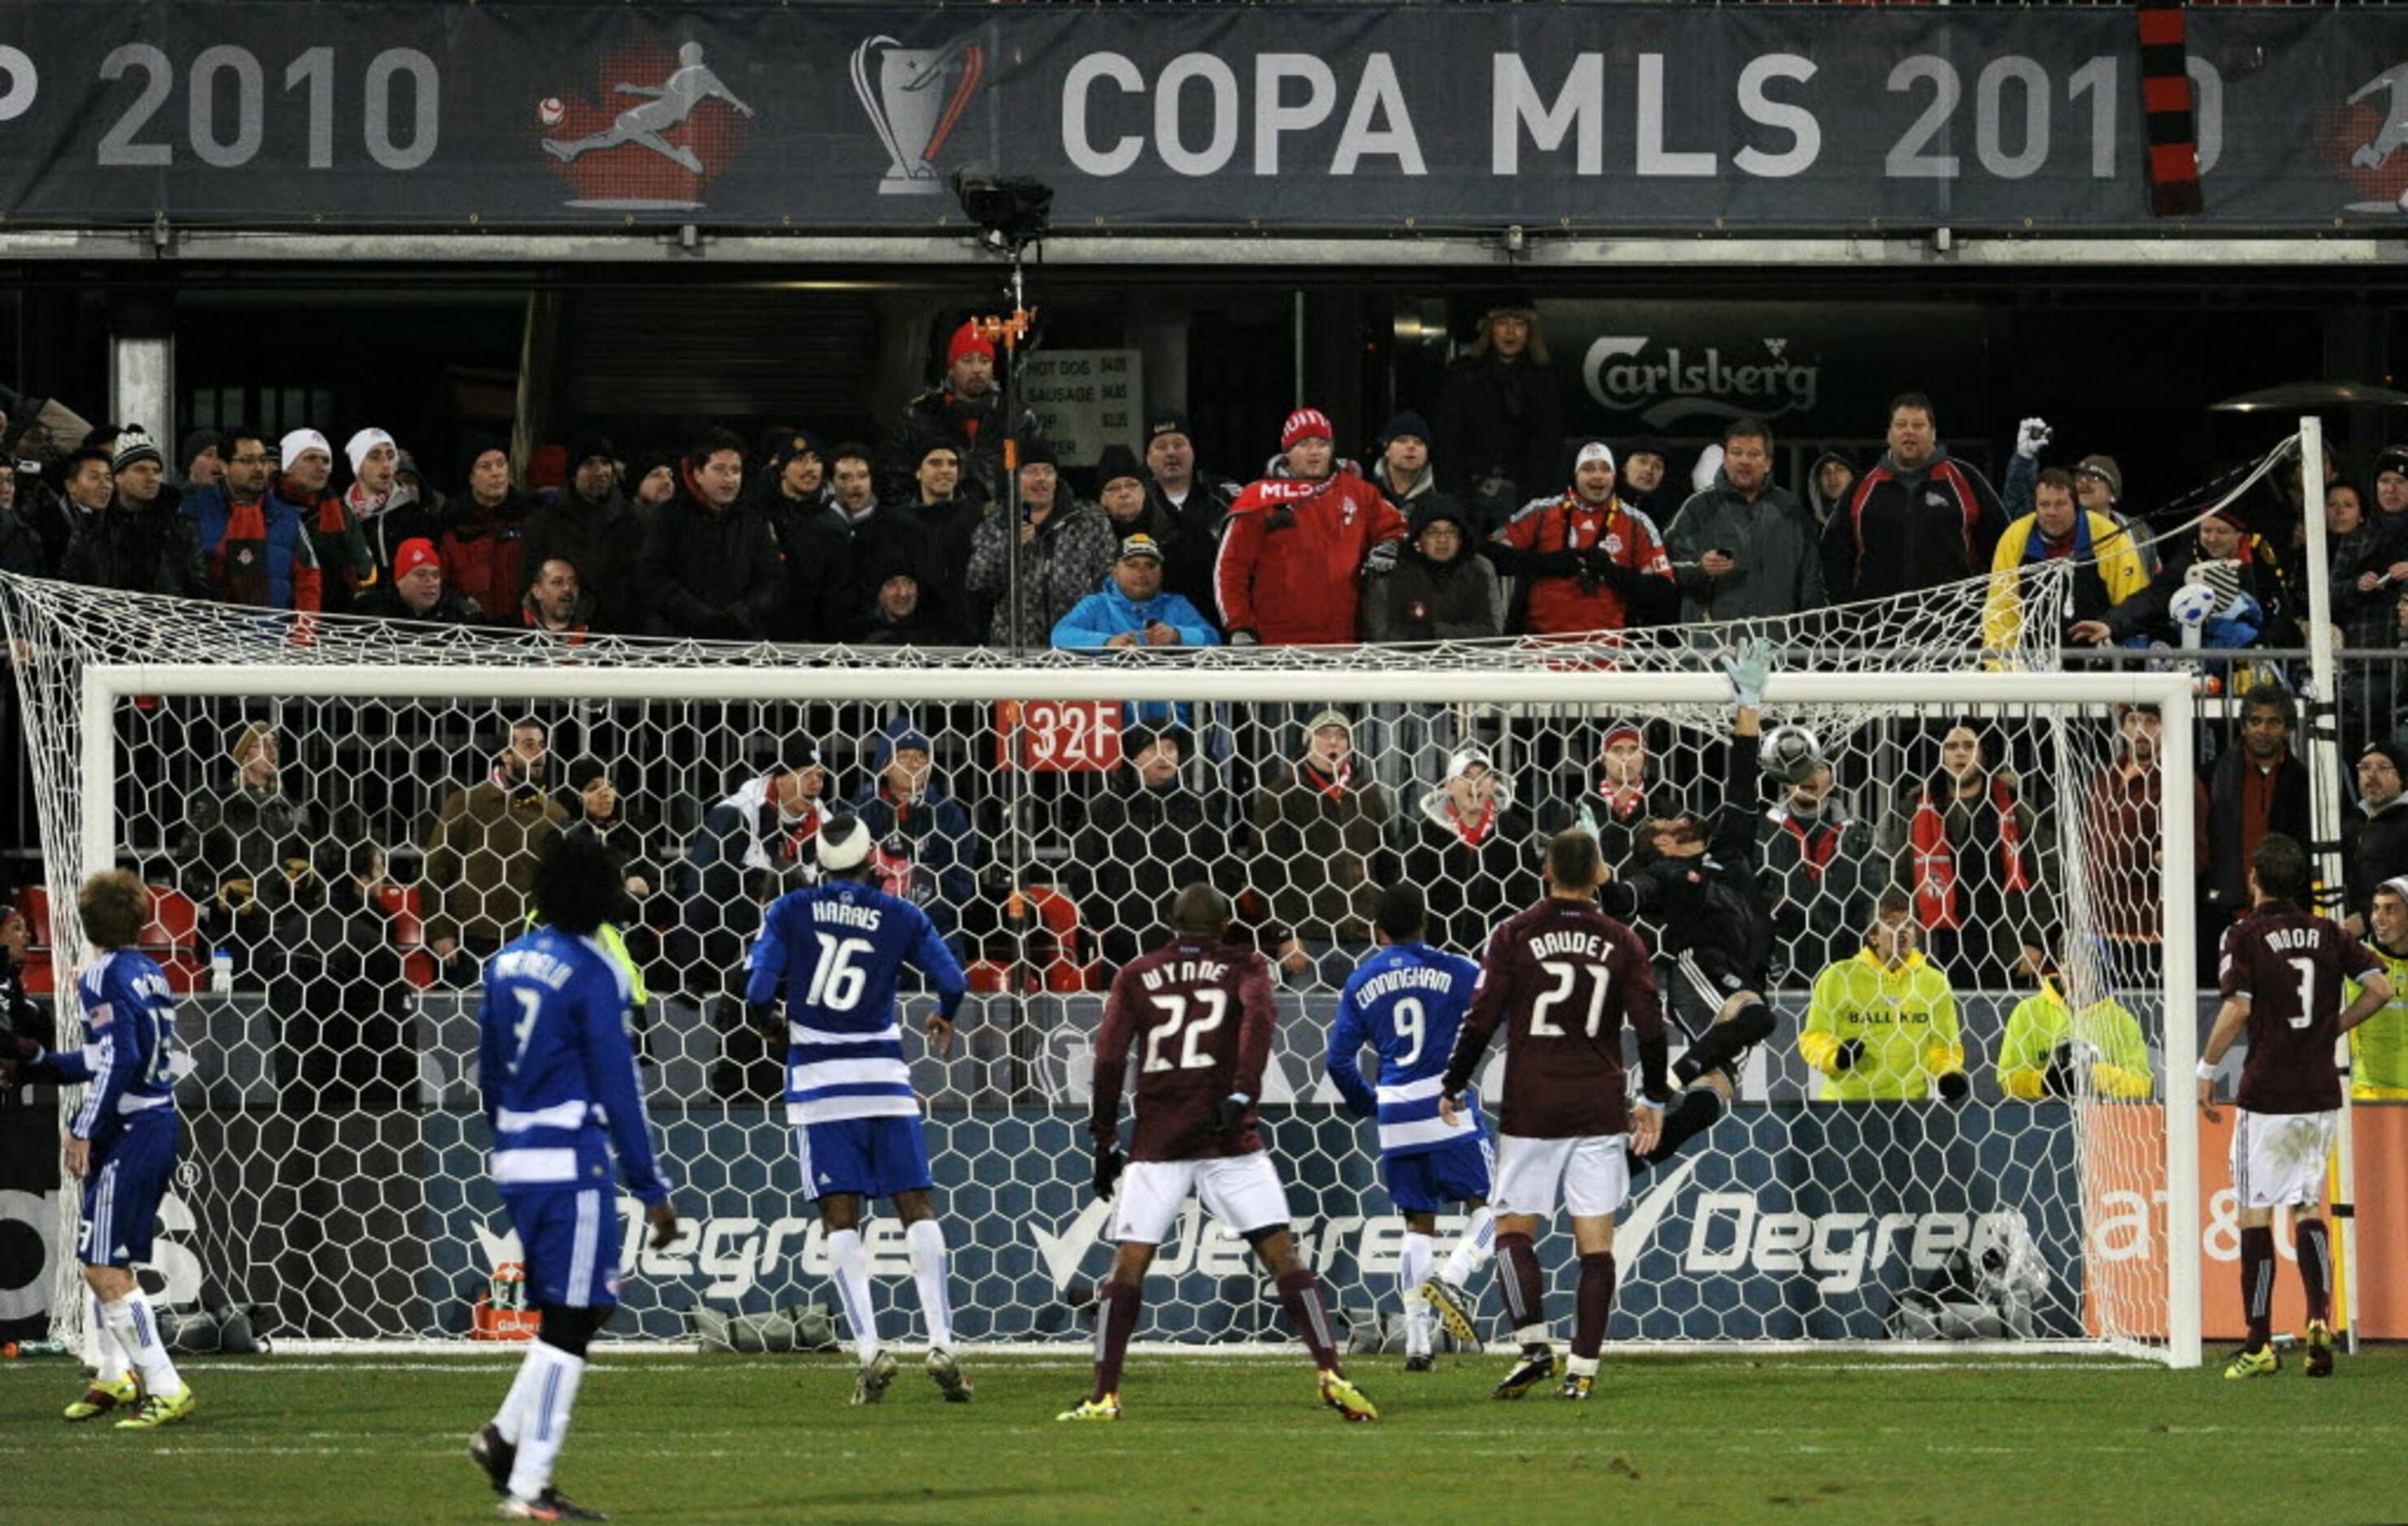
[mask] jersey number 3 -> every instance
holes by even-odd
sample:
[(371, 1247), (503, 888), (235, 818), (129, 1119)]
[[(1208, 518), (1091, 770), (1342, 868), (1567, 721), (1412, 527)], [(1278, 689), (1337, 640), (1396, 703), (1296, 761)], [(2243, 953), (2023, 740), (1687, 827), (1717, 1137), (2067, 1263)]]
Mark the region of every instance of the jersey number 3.
[[(1208, 1069), (1215, 1063), (1214, 1057), (1199, 1051), (1198, 1042), (1222, 1025), (1227, 1014), (1228, 993), (1214, 988), (1197, 992), (1192, 1003), (1186, 995), (1164, 994), (1151, 998), (1167, 1019), (1149, 1033), (1142, 1072), (1151, 1073), (1179, 1069)], [(1175, 1062), (1165, 1050), (1182, 1029), (1185, 1036)], [(1197, 1014), (1197, 1021), (1188, 1023), (1191, 1011)]]

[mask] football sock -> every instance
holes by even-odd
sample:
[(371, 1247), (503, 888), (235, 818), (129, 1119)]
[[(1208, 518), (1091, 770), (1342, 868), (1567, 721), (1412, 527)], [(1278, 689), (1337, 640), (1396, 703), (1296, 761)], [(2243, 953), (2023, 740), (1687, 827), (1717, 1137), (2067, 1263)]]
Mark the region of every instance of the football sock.
[(1690, 1087), (1677, 1093), (1665, 1118), (1657, 1144), (1653, 1149), (1635, 1158), (1643, 1163), (1656, 1164), (1672, 1157), (1683, 1143), (1708, 1129), (1722, 1116), (1724, 1105), (1721, 1096), (1709, 1086)]
[(539, 1390), (548, 1364), (536, 1354), (545, 1348), (540, 1342), (531, 1342), (512, 1384), (492, 1422), (504, 1442), (515, 1447), (519, 1443), (531, 1405)]
[(909, 1226), (906, 1235), (919, 1299), (931, 1347), (950, 1348), (952, 1341), (949, 1291), (950, 1258), (940, 1226), (932, 1219), (919, 1220)]
[(2330, 1315), (2329, 1298), (2331, 1260), (2329, 1230), (2323, 1219), (2302, 1219), (2295, 1224), (2295, 1241), (2298, 1263), (2304, 1288), (2308, 1319), (2312, 1321), (2329, 1321)]
[(1521, 1234), (1500, 1234), (1496, 1237), (1497, 1278), (1506, 1307), (1519, 1338), (1526, 1344), (1547, 1340), (1542, 1282), (1532, 1236)]
[(1121, 1382), (1126, 1349), (1141, 1309), (1141, 1291), (1140, 1286), (1107, 1280), (1098, 1290), (1100, 1302), (1096, 1327), (1096, 1381), (1091, 1399), (1099, 1402), (1116, 1392)]
[(827, 1237), (830, 1260), (840, 1300), (853, 1337), (857, 1359), (863, 1365), (870, 1362), (881, 1348), (872, 1305), (867, 1255), (857, 1229), (834, 1232)]
[(1279, 1277), (1277, 1291), (1291, 1325), (1311, 1350), (1318, 1367), (1343, 1373), (1329, 1318), (1316, 1277), (1311, 1271), (1300, 1269)]
[(1575, 1331), (1570, 1348), (1571, 1357), (1594, 1360), (1600, 1351), (1615, 1286), (1616, 1267), (1612, 1252), (1582, 1253), (1577, 1296)]
[(1684, 1083), (1713, 1068), (1731, 1065), (1751, 1047), (1771, 1034), (1775, 1025), (1772, 1013), (1758, 1000), (1742, 1006), (1729, 1020), (1711, 1024), (1705, 1034), (1684, 1054), (1677, 1069)]
[(2240, 1233), (2240, 1266), (2243, 1305), (2248, 1322), (2248, 1349), (2263, 1349), (2271, 1340), (2271, 1302), (2276, 1257), (2271, 1225), (2243, 1228)]
[(1432, 1235), (1407, 1231), (1398, 1262), (1398, 1280), (1406, 1323), (1406, 1348), (1408, 1355), (1426, 1355), (1431, 1350), (1433, 1314), (1418, 1291), (1421, 1283), (1427, 1277), (1436, 1256)]
[(145, 1294), (137, 1289), (115, 1303), (104, 1303), (102, 1307), (106, 1324), (138, 1372), (145, 1395), (170, 1396), (182, 1392), (184, 1387), (159, 1335), (155, 1316)]
[(1490, 1258), (1495, 1241), (1495, 1217), (1493, 1209), (1484, 1205), (1473, 1210), (1465, 1228), (1450, 1254), (1442, 1272), (1444, 1279), (1457, 1287), (1468, 1288), (1480, 1268)]
[(570, 1355), (538, 1340), (531, 1344), (526, 1365), (538, 1370), (534, 1388), (525, 1400), (519, 1418), (521, 1428), (509, 1486), (511, 1495), (522, 1500), (536, 1500), (550, 1486), (553, 1466), (567, 1433), (575, 1399), (586, 1364), (583, 1359)]
[(108, 1387), (120, 1382), (126, 1376), (130, 1364), (128, 1357), (108, 1326), (105, 1305), (96, 1293), (89, 1295), (91, 1329), (93, 1334), (96, 1357), (95, 1384)]

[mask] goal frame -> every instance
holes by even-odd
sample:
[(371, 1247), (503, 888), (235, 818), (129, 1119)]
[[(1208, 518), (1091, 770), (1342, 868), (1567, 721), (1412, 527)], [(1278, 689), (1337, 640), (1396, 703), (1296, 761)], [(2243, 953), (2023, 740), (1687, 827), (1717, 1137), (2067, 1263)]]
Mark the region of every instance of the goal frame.
[[(1507, 672), (1469, 669), (1346, 671), (1257, 663), (1198, 668), (1162, 661), (1080, 666), (770, 667), (581, 664), (554, 666), (89, 663), (80, 670), (79, 772), (81, 862), (105, 864), (115, 859), (116, 706), (131, 695), (276, 696), (297, 699), (693, 700), (738, 702), (1192, 701), (1312, 702), (1340, 689), (1351, 703), (1713, 706), (1729, 703), (1730, 686), (1720, 675), (1568, 668)], [(2084, 1347), (2191, 1368), (2201, 1362), (2199, 1122), (2186, 1092), (2197, 1062), (2194, 801), (2190, 790), (2165, 789), (2160, 812), (2164, 910), (2163, 1162), (2166, 1189), (2167, 1333), (2162, 1344), (2109, 1335)], [(2168, 780), (2195, 775), (2193, 677), (2186, 672), (1988, 672), (1824, 673), (1776, 671), (1765, 689), (1767, 706), (1945, 706), (1962, 711), (2030, 705), (2156, 705), (2164, 720), (2159, 768)], [(81, 1305), (71, 1291), (52, 1307), (65, 1315)], [(83, 956), (79, 927), (69, 960)], [(1739, 1343), (1734, 1350), (1761, 1351), (1764, 1343)], [(75, 1269), (60, 1268), (62, 1291)]]

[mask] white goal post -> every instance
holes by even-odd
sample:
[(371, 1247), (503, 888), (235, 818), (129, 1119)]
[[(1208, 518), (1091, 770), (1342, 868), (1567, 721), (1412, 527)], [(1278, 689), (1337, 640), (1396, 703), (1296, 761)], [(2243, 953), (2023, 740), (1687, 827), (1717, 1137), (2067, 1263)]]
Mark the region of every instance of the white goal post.
[[(72, 885), (70, 870), (115, 863), (123, 844), (122, 717), (137, 700), (217, 699), (307, 704), (334, 729), (348, 706), (656, 702), (932, 708), (1043, 701), (1258, 706), (1285, 718), (1332, 700), (1354, 706), (1455, 706), (1519, 714), (1671, 719), (1696, 729), (1728, 706), (1729, 685), (1719, 676), (1695, 671), (1601, 671), (1594, 666), (1502, 665), (1348, 667), (1341, 658), (1195, 665), (1139, 661), (1087, 664), (824, 666), (679, 664), (666, 652), (655, 662), (612, 663), (608, 656), (541, 663), (440, 661), (392, 665), (301, 661), (148, 663), (91, 660), (80, 664), (75, 843), (80, 864), (52, 866), (53, 895)], [(2148, 1296), (2163, 1317), (2086, 1308), (2084, 1338), (2025, 1344), (2117, 1351), (2186, 1368), (2201, 1361), (2200, 1197), (2197, 1114), (2188, 1101), (2198, 1041), (2192, 793), (2164, 789), (2157, 846), (2163, 885), (2159, 1052), (2151, 1139), (2132, 1134), (2144, 1109), (2074, 1103), (2066, 1154), (2084, 1198), (2069, 1210), (2086, 1224), (2104, 1152), (2143, 1150), (2163, 1191), (2159, 1246)], [(2076, 714), (2112, 733), (2116, 706), (2154, 706), (2162, 718), (2161, 777), (2184, 781), (2195, 777), (2193, 675), (2176, 672), (1784, 671), (1766, 689), (1766, 713), (1917, 715)], [(1017, 1123), (984, 1136), (997, 1152), (1037, 1148)], [(1038, 1238), (1040, 1257), (1078, 1232), (1084, 1219), (1063, 1219)], [(2062, 845), (2077, 879), (2085, 846), (2077, 820)], [(1013, 1330), (997, 1338), (1068, 1338), (1074, 1329)], [(766, 1265), (786, 1226), (771, 1221), (757, 1257)], [(70, 1330), (81, 1299), (63, 1295), (52, 1305)], [(1082, 1180), (1044, 1201), (1086, 1203)], [(79, 955), (64, 925), (61, 950), (69, 968)], [(1054, 1110), (1075, 1125), (1081, 1108), (1057, 1101)], [(964, 1286), (957, 1301), (974, 1305), (982, 1288)], [(674, 1138), (667, 1164), (673, 1182), (681, 1178)], [(2066, 916), (2077, 920), (2087, 903), (2074, 894)], [(2095, 1273), (2084, 1297), (2103, 1300)], [(1716, 1148), (1712, 1132), (1690, 1148)], [(1903, 778), (1865, 781), (1893, 791)], [(1074, 1179), (1082, 1167), (1055, 1161)]]

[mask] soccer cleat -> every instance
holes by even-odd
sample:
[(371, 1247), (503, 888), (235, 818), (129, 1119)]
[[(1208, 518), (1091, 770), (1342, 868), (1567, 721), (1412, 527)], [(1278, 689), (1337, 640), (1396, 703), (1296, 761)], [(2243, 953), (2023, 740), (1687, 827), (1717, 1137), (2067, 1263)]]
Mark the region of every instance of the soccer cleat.
[(2224, 1376), (2227, 1379), (2243, 1379), (2273, 1375), (2281, 1369), (2281, 1358), (2271, 1345), (2258, 1350), (2243, 1349), (2235, 1355), (2225, 1369)]
[(1325, 1370), (1320, 1374), (1319, 1388), (1321, 1400), (1350, 1423), (1376, 1422), (1379, 1419), (1378, 1411), (1370, 1400), (1344, 1376), (1332, 1370)]
[(2314, 1320), (2308, 1325), (2306, 1340), (2307, 1349), (2304, 1371), (2308, 1377), (2328, 1377), (2332, 1375), (2334, 1362), (2333, 1338), (2329, 1328), (2323, 1320)]
[(79, 1422), (94, 1419), (121, 1405), (134, 1404), (139, 1397), (138, 1385), (130, 1373), (112, 1383), (94, 1382), (79, 1399), (65, 1406), (63, 1417), (69, 1422)]
[(194, 1392), (188, 1386), (174, 1395), (147, 1395), (132, 1416), (116, 1423), (115, 1429), (133, 1431), (154, 1429), (187, 1419), (196, 1407)]
[(496, 1507), (497, 1515), (504, 1519), (545, 1521), (603, 1521), (609, 1519), (606, 1513), (578, 1505), (552, 1489), (548, 1488), (533, 1501), (508, 1495)]
[(1075, 1421), (1117, 1421), (1121, 1417), (1121, 1405), (1115, 1392), (1101, 1399), (1085, 1399), (1071, 1408), (1057, 1415), (1057, 1422)]
[(504, 1439), (496, 1427), (488, 1422), (470, 1436), (467, 1454), (484, 1473), (495, 1492), (505, 1496), (509, 1494), (509, 1478), (515, 1462), (515, 1446)]
[(973, 1385), (950, 1351), (940, 1348), (932, 1348), (927, 1354), (924, 1365), (927, 1375), (941, 1390), (946, 1403), (969, 1404), (973, 1396)]
[(1459, 1343), (1474, 1347), (1479, 1344), (1472, 1316), (1476, 1305), (1465, 1290), (1441, 1276), (1433, 1276), (1420, 1284), (1417, 1291), (1438, 1317), (1443, 1328)]
[(1492, 1397), (1500, 1400), (1519, 1400), (1533, 1387), (1559, 1376), (1560, 1363), (1552, 1348), (1547, 1346), (1526, 1346), (1517, 1363), (1492, 1391)]
[(858, 1371), (855, 1388), (850, 1402), (853, 1406), (875, 1404), (882, 1400), (896, 1373), (898, 1364), (893, 1355), (882, 1348), (868, 1362), (863, 1364)]
[(1435, 1370), (1435, 1362), (1433, 1357), (1426, 1353), (1416, 1353), (1407, 1357), (1403, 1370), (1408, 1373), (1428, 1373)]
[(1574, 1374), (1566, 1376), (1556, 1391), (1556, 1397), (1563, 1400), (1584, 1401), (1591, 1399), (1594, 1391), (1595, 1379), (1593, 1376)]

